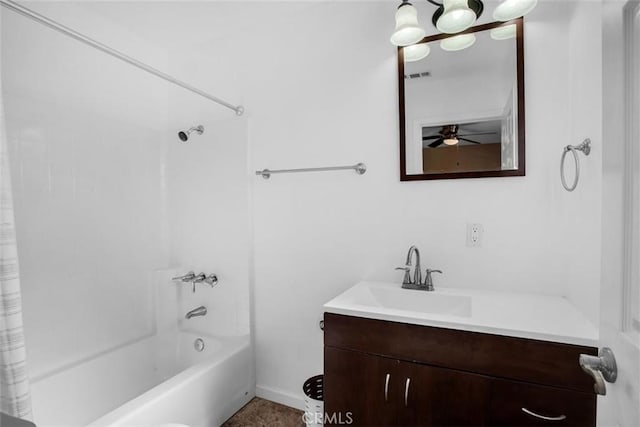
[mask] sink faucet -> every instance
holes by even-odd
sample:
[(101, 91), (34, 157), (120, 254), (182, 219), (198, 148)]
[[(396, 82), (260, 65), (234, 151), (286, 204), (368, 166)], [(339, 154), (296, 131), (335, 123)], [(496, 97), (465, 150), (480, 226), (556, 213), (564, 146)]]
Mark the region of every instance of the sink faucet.
[[(411, 246), (408, 252), (406, 262), (404, 267), (397, 267), (396, 270), (402, 270), (406, 272), (403, 279), (402, 287), (410, 289), (418, 289), (423, 287), (422, 281), (422, 277), (420, 261), (420, 252), (416, 246)], [(412, 260), (414, 252), (415, 254), (416, 261), (414, 269), (414, 276), (411, 280), (410, 270), (411, 272)]]
[[(420, 262), (420, 252), (416, 246), (411, 246), (408, 252), (405, 267), (397, 267), (396, 270), (401, 270), (405, 272), (402, 284), (402, 288), (405, 289), (431, 291), (435, 290), (433, 283), (432, 273), (442, 273), (442, 270), (426, 269), (426, 276), (424, 282), (422, 282), (422, 278)], [(415, 252), (415, 259), (414, 276), (412, 280), (411, 273), (412, 259)]]
[(200, 306), (188, 312), (185, 316), (186, 320), (196, 316), (205, 316), (207, 313), (207, 308), (204, 306)]

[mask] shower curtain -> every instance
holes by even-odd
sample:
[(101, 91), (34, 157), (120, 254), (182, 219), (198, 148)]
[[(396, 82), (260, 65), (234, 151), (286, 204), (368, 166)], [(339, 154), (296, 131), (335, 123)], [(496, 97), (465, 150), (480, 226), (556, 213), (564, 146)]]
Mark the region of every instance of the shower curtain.
[(22, 319), (22, 310), (15, 228), (9, 168), (1, 78), (0, 71), (0, 410), (16, 417), (26, 419), (31, 419), (31, 403), (28, 378), (26, 368), (26, 355)]

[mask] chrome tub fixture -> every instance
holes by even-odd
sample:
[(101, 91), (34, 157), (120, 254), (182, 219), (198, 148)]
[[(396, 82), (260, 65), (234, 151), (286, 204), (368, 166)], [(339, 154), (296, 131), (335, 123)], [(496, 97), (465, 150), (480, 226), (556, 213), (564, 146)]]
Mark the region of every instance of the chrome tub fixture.
[(201, 273), (197, 275), (196, 275), (191, 282), (192, 284), (192, 290), (195, 294), (195, 284), (198, 283), (205, 283), (209, 285), (210, 287), (214, 287), (218, 282), (218, 277), (214, 274), (206, 275), (205, 273)]
[(207, 283), (210, 287), (214, 287), (218, 282), (218, 278), (216, 274), (211, 274), (207, 275), (201, 272), (197, 276), (193, 271), (189, 271), (188, 273), (182, 276), (172, 278), (172, 281), (176, 281), (186, 283), (190, 283), (192, 286), (192, 292), (196, 293), (195, 292), (195, 285), (198, 283)]
[(207, 308), (204, 306), (200, 306), (186, 313), (185, 317), (186, 319), (190, 319), (193, 317), (201, 316), (205, 316), (207, 313)]

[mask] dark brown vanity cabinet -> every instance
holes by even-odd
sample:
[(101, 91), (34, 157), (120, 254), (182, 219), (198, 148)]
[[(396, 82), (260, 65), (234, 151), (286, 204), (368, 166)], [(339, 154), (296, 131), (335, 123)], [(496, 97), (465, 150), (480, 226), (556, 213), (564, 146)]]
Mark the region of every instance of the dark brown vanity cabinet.
[[(340, 390), (328, 398), (325, 391), (326, 409), (342, 415), (343, 420), (348, 412), (353, 420), (353, 425), (368, 426), (422, 425), (426, 426), (437, 425), (478, 426), (478, 419), (482, 419), (490, 385), (487, 377), (357, 352), (328, 347), (325, 350), (325, 390), (336, 390)], [(453, 400), (447, 396), (457, 396)]]
[(324, 393), (326, 425), (344, 425), (346, 421), (359, 426), (595, 426), (596, 397), (590, 377), (582, 372), (578, 364), (579, 353), (596, 354), (595, 348), (404, 324), (325, 313), (325, 348)]

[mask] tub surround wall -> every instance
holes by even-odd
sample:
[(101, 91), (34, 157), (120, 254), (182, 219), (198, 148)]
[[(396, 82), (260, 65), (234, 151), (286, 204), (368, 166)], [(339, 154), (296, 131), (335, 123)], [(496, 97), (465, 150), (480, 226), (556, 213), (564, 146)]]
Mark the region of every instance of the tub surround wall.
[[(24, 314), (35, 421), (40, 425), (84, 425), (109, 407), (148, 389), (149, 379), (144, 372), (124, 372), (103, 382), (103, 396), (92, 401), (81, 391), (106, 379), (86, 371), (71, 369), (100, 361), (96, 356), (110, 357), (114, 364), (127, 364), (117, 357), (122, 346), (141, 344), (158, 332), (168, 332), (181, 322), (184, 328), (224, 336), (249, 334), (247, 150), (246, 120), (223, 121), (206, 113), (217, 107), (209, 101), (194, 104), (202, 108), (185, 120), (170, 121), (172, 91), (167, 83), (16, 14), (2, 10), (2, 95), (7, 117), (22, 274)], [(157, 44), (135, 34), (135, 26), (121, 26), (100, 9), (114, 3), (35, 2), (28, 7), (162, 70), (170, 70), (167, 45)], [(218, 273), (221, 282), (214, 290), (199, 284), (198, 294), (170, 282), (171, 275), (182, 274), (188, 269)], [(204, 124), (207, 132), (187, 145), (179, 144), (177, 130), (196, 124)], [(185, 312), (203, 303), (209, 310), (208, 316), (183, 323)], [(77, 384), (77, 389), (66, 396), (56, 392), (64, 384)], [(137, 361), (150, 360), (144, 349), (130, 356)], [(135, 16), (140, 21), (146, 12), (146, 5)], [(74, 408), (81, 396), (87, 397), (80, 408)], [(249, 384), (253, 382), (253, 369), (247, 370)], [(126, 12), (135, 4), (121, 3)]]
[[(2, 74), (17, 222), (29, 374), (35, 380), (103, 352), (153, 333), (152, 271), (167, 264), (169, 252), (161, 171), (165, 156), (162, 140), (166, 117), (167, 92), (165, 85), (105, 55), (14, 13), (2, 10)], [(39, 11), (98, 38), (106, 38), (111, 27), (98, 17), (79, 14), (72, 4), (34, 3)], [(128, 45), (128, 51), (158, 66), (166, 62), (166, 55), (129, 32), (108, 39), (116, 46)], [(34, 415), (38, 421), (38, 396), (34, 400)]]
[[(194, 113), (190, 120), (183, 122), (182, 127), (200, 123), (206, 128), (202, 136), (191, 136), (188, 144), (180, 144), (176, 133), (171, 132), (167, 142), (169, 162), (167, 174), (171, 236), (171, 265), (184, 267), (176, 274), (183, 274), (190, 270), (207, 274), (215, 273), (220, 281), (213, 289), (205, 284), (197, 284), (194, 294), (190, 284), (176, 284), (178, 295), (179, 322), (183, 328), (219, 335), (249, 335), (249, 227), (248, 194), (249, 180), (247, 174), (247, 119), (233, 117), (226, 120), (211, 120), (204, 109)], [(185, 312), (201, 305), (207, 306), (207, 316), (184, 319)], [(177, 95), (172, 90), (170, 99)]]

